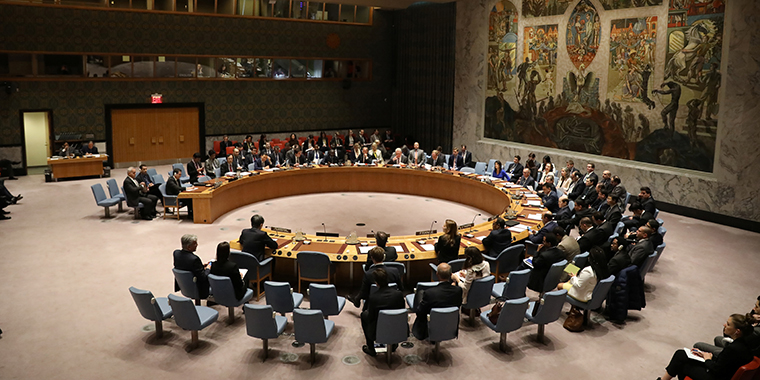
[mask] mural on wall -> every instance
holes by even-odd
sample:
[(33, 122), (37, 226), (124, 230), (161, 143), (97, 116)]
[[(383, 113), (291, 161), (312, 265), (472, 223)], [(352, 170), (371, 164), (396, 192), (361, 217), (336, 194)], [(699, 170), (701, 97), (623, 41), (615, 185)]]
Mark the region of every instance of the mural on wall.
[(581, 0), (574, 9), (567, 24), (566, 40), (567, 50), (572, 62), (577, 69), (588, 67), (595, 57), (598, 49), (600, 41), (601, 25), (599, 16), (595, 8), (589, 0)]
[(655, 66), (656, 33), (657, 25), (657, 17), (612, 20), (610, 35), (610, 50), (607, 99), (623, 102), (643, 102), (650, 109), (655, 107), (654, 101), (649, 98), (649, 90), (654, 87), (652, 73)]
[(523, 0), (522, 13), (524, 17), (536, 17), (551, 16), (563, 14), (567, 9), (569, 5), (573, 0)]
[[(488, 91), (485, 103), (484, 137), (707, 172), (712, 172), (721, 82), (720, 68), (725, 0), (669, 0), (668, 33), (661, 36), (657, 35), (658, 17), (642, 17), (613, 20), (604, 33), (610, 32), (609, 44), (600, 45), (599, 15), (589, 0), (580, 0), (573, 10), (566, 26), (568, 55), (556, 56), (556, 49), (543, 49), (547, 36), (557, 37), (555, 26), (536, 26), (523, 28), (524, 59), (516, 69), (517, 87), (514, 92)], [(660, 1), (609, 1), (601, 1), (605, 8), (613, 9), (659, 5)], [(589, 70), (591, 62), (600, 53), (608, 68), (594, 73)], [(667, 43), (668, 51), (664, 60), (654, 58), (659, 36), (659, 44)], [(557, 59), (570, 60), (573, 64), (567, 72), (557, 72)], [(607, 75), (606, 97), (600, 96), (600, 75)], [(653, 74), (658, 68), (664, 70), (664, 78), (654, 81)], [(561, 92), (556, 92), (555, 83), (561, 79)]]
[(662, 4), (662, 0), (599, 0), (605, 10), (609, 10), (630, 8), (643, 7), (653, 6), (657, 6)]
[(515, 79), (517, 67), (516, 61), (518, 14), (516, 7), (507, 0), (500, 0), (492, 9), (489, 16), (488, 80), (488, 90), (504, 91), (509, 92), (513, 91), (515, 86)]

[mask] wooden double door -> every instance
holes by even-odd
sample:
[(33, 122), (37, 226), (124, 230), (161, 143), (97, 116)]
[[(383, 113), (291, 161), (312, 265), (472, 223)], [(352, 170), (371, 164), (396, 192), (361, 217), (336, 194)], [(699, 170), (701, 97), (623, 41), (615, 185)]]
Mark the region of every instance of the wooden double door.
[(198, 151), (200, 138), (200, 111), (198, 107), (183, 107), (173, 108), (164, 107), (160, 108), (145, 108), (111, 109), (111, 130), (112, 158), (114, 163), (141, 162), (188, 158)]

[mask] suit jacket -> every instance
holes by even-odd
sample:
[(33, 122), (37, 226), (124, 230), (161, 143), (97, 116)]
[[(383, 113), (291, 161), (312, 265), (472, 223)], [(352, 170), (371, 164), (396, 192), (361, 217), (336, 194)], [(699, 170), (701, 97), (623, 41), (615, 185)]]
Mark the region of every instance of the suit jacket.
[(533, 268), (531, 271), (528, 283), (528, 288), (537, 292), (542, 292), (546, 275), (553, 264), (565, 259), (565, 254), (555, 246), (550, 248), (541, 250), (532, 258)]
[(442, 167), (444, 164), (445, 160), (443, 156), (439, 154), (434, 160), (432, 156), (427, 160), (427, 164), (431, 165), (433, 167)]
[(598, 194), (595, 188), (594, 187), (590, 187), (586, 188), (584, 184), (584, 190), (583, 194), (582, 194), (576, 198), (576, 201), (581, 200), (585, 202), (590, 205), (591, 205), (596, 198), (598, 198)]
[[(385, 254), (383, 262), (394, 262), (397, 260), (398, 256), (396, 249), (394, 247), (390, 247), (386, 246), (387, 247), (383, 247), (385, 251)], [(373, 262), (370, 255), (367, 255), (366, 267), (369, 268), (373, 263)]]
[(318, 164), (322, 165), (325, 157), (325, 154), (319, 150), (315, 149), (316, 150), (309, 151), (308, 155), (307, 160), (309, 163), (313, 163), (316, 157)]
[(355, 163), (358, 162), (360, 155), (361, 157), (361, 152), (360, 152), (357, 154), (353, 149), (349, 151), (348, 155), (348, 159), (351, 163)]
[(520, 176), (516, 183), (521, 186), (525, 187), (532, 186), (535, 190), (535, 182), (534, 177), (530, 176), (526, 178), (524, 176)]
[(363, 331), (368, 342), (376, 340), (377, 322), (380, 310), (403, 309), (406, 307), (402, 291), (389, 287), (381, 287), (367, 299), (366, 303), (367, 307), (366, 315), (362, 312), (362, 319), (366, 318), (366, 324), (367, 328)]
[(583, 194), (584, 194), (585, 190), (586, 190), (585, 183), (580, 180), (579, 180), (577, 184), (575, 184), (569, 194), (567, 195), (569, 199), (574, 201)]
[(93, 145), (94, 146), (90, 149), (88, 145), (83, 145), (82, 149), (81, 150), (83, 154), (98, 154), (98, 149), (97, 147)]
[(542, 196), (542, 200), (544, 205), (547, 209), (553, 213), (555, 213), (559, 210), (558, 197), (556, 191), (550, 191), (549, 195)]
[(238, 265), (230, 260), (223, 262), (216, 261), (211, 264), (210, 274), (227, 277), (231, 280), (235, 295), (238, 300), (241, 300), (245, 294), (247, 288), (241, 277)]
[(133, 181), (128, 175), (123, 182), (123, 187), (125, 194), (128, 207), (136, 207), (139, 203), (139, 198), (144, 196), (143, 188)]
[(751, 336), (741, 337), (726, 345), (720, 353), (714, 356), (712, 360), (705, 361), (704, 365), (712, 376), (713, 379), (731, 379), (736, 371), (742, 366), (752, 361), (754, 355), (752, 351), (753, 347), (750, 343)]
[[(209, 284), (206, 272), (203, 264), (200, 258), (192, 252), (184, 250), (175, 250), (173, 253), (173, 260), (174, 268), (191, 272), (196, 278), (196, 284), (198, 288), (199, 295), (201, 299), (207, 298), (209, 294)], [(179, 286), (175, 279), (175, 291), (179, 291)]]
[(631, 265), (631, 261), (630, 256), (627, 250), (624, 249), (614, 253), (613, 257), (609, 259), (608, 263), (608, 267), (609, 273), (617, 277), (619, 272), (624, 269)]
[(458, 286), (453, 285), (449, 282), (441, 282), (436, 286), (428, 289), (423, 292), (421, 301), (419, 304), (412, 330), (415, 337), (420, 340), (425, 340), (428, 336), (427, 316), (433, 308), (454, 307), (460, 307), (462, 303), (462, 289)]
[(199, 177), (204, 175), (203, 173), (204, 171), (202, 162), (198, 164), (198, 168), (196, 168), (194, 161), (191, 160), (191, 161), (187, 163), (186, 167), (189, 178), (189, 183), (193, 184), (197, 182)]
[[(378, 264), (377, 266), (370, 271), (365, 272), (362, 281), (358, 297), (356, 298), (359, 300), (366, 300), (369, 298), (371, 285), (375, 283), (374, 271), (379, 268), (383, 268), (387, 271), (388, 277), (388, 284), (396, 283), (399, 288), (402, 287), (401, 278), (397, 269), (386, 266), (382, 264)], [(368, 306), (365, 302), (364, 309), (366, 310)]]
[(173, 176), (172, 176), (167, 180), (166, 187), (166, 194), (169, 195), (177, 195), (184, 190), (183, 189), (183, 188), (177, 179)]
[(233, 145), (231, 141), (229, 141), (226, 143), (223, 141), (221, 141), (220, 144), (220, 149), (218, 153), (219, 156), (222, 157), (227, 157), (226, 148)]
[(575, 257), (576, 256), (581, 253), (579, 245), (576, 239), (569, 235), (565, 235), (558, 245), (557, 248), (564, 253), (565, 257), (568, 261), (568, 262), (572, 262)]
[(343, 162), (343, 161), (340, 156), (336, 153), (335, 155), (331, 156), (328, 154), (324, 159), (322, 162), (326, 165), (333, 164), (339, 164)]
[(594, 211), (590, 208), (586, 207), (577, 212), (574, 210), (573, 216), (569, 219), (563, 219), (558, 222), (561, 227), (565, 228), (569, 226), (576, 227), (579, 223), (582, 218), (587, 217), (591, 217)]
[(398, 158), (394, 153), (391, 158), (387, 161), (387, 163), (393, 165), (397, 165), (401, 164), (408, 165), (409, 161), (407, 156), (402, 154), (400, 158)]
[(601, 246), (607, 239), (609, 237), (604, 230), (600, 228), (592, 227), (583, 234), (578, 240), (578, 244), (581, 252), (588, 252), (592, 247), (597, 246)]
[(458, 258), (460, 248), (461, 236), (459, 235), (456, 237), (453, 245), (447, 245), (444, 241), (443, 234), (435, 244), (435, 250), (437, 258), (439, 263), (445, 262), (447, 263)]
[(555, 220), (559, 220), (571, 218), (574, 210), (570, 209), (568, 205), (558, 209), (558, 211), (554, 214)]
[(653, 198), (651, 197), (645, 200), (644, 200), (640, 198), (639, 199), (640, 202), (644, 211), (649, 213), (653, 216), (655, 214), (656, 210), (655, 202)]
[(286, 162), (293, 166), (297, 164), (301, 165), (306, 164), (307, 160), (306, 157), (307, 156), (302, 153), (299, 158), (296, 158), (296, 157), (293, 151), (291, 149), (286, 155)]
[(610, 195), (618, 199), (618, 205), (622, 206), (623, 209), (627, 206), (624, 204), (627, 191), (623, 185), (621, 184), (620, 184), (616, 186), (611, 190)]
[(470, 167), (474, 167), (474, 165), (472, 162), (472, 156), (471, 152), (467, 151), (463, 151), (465, 152), (460, 152), (460, 156), (462, 156), (462, 158), (464, 166)]
[(522, 172), (524, 168), (522, 164), (512, 162), (507, 168), (506, 172), (511, 175), (509, 176), (514, 179), (518, 177), (522, 176)]
[(590, 172), (592, 173), (587, 173), (583, 176), (582, 180), (585, 182), (587, 179), (592, 178), (594, 183), (598, 183), (598, 175), (594, 172)]
[(374, 159), (374, 157), (368, 153), (365, 155), (363, 152), (358, 158), (358, 160), (356, 160), (360, 163), (367, 164), (372, 164)]
[(236, 167), (233, 163), (231, 166), (226, 161), (220, 165), (220, 171), (222, 176), (226, 173), (230, 172), (234, 172), (236, 171)]
[(138, 173), (135, 178), (139, 184), (143, 182), (147, 185), (152, 184), (154, 183), (151, 177), (148, 173), (142, 174), (144, 173)]
[[(418, 165), (423, 164), (426, 162), (426, 156), (424, 150), (420, 149), (414, 149), (410, 150), (407, 156), (409, 163), (413, 165), (416, 164)], [(415, 154), (417, 154), (416, 161), (415, 158)]]
[(629, 249), (629, 255), (631, 258), (631, 264), (639, 267), (640, 268), (645, 261), (647, 257), (655, 251), (649, 238), (643, 239), (637, 242), (634, 246)]
[(619, 207), (615, 206), (616, 207), (610, 207), (606, 210), (605, 217), (605, 221), (609, 223), (613, 226), (613, 229), (622, 218), (622, 213)]
[(535, 234), (529, 235), (528, 240), (535, 244), (541, 244), (543, 241), (543, 237), (549, 234), (553, 234), (553, 231), (558, 225), (556, 221), (551, 221), (545, 225)]
[(460, 155), (451, 155), (449, 159), (448, 165), (451, 170), (457, 170), (461, 169), (464, 165), (462, 158)]
[(242, 251), (249, 253), (257, 257), (260, 262), (264, 259), (265, 247), (269, 247), (271, 249), (276, 249), (278, 246), (277, 242), (272, 239), (267, 233), (259, 229), (253, 228), (248, 229), (244, 229), (241, 233), (239, 240), (239, 242), (242, 247)]
[(505, 249), (511, 244), (512, 240), (511, 232), (506, 228), (496, 230), (492, 230), (489, 235), (482, 240), (483, 245), (487, 250), (487, 254), (490, 256), (495, 257)]

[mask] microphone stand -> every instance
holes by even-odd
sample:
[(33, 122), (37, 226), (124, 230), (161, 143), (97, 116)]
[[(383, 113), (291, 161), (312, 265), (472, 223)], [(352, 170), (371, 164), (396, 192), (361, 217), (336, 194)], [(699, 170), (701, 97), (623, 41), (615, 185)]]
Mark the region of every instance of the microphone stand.
[(474, 220), (479, 216), (481, 216), (481, 213), (478, 213), (478, 214), (474, 216), (472, 221), (471, 223), (470, 230), (469, 232), (471, 233), (474, 226)]
[(428, 240), (431, 239), (432, 229), (433, 225), (438, 222), (434, 220), (431, 224), (430, 229), (429, 227), (429, 231)]

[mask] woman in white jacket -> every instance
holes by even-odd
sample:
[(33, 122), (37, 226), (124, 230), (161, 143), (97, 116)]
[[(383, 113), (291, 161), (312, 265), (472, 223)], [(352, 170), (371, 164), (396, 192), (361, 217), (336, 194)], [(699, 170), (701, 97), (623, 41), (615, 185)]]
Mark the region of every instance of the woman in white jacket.
[(557, 288), (559, 290), (563, 289), (567, 290), (569, 296), (583, 302), (588, 302), (592, 297), (593, 291), (599, 279), (604, 279), (609, 276), (606, 257), (603, 250), (598, 247), (592, 247), (589, 253), (589, 266), (585, 267), (577, 274), (570, 274), (571, 278), (568, 282), (560, 283)]
[(463, 290), (463, 304), (465, 304), (467, 300), (467, 295), (473, 281), (490, 275), (491, 273), (489, 263), (483, 259), (482, 253), (476, 247), (469, 247), (465, 249), (465, 262), (462, 270), (452, 276), (457, 283)]

